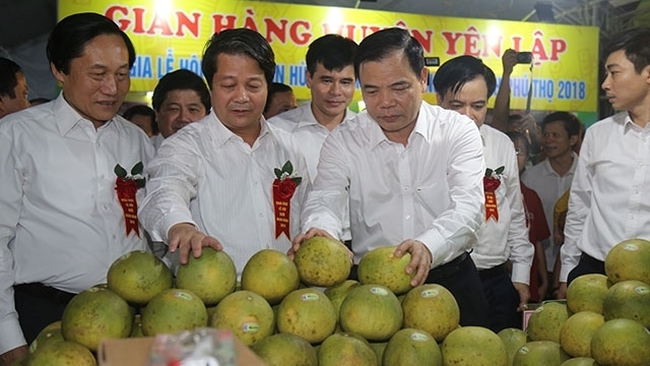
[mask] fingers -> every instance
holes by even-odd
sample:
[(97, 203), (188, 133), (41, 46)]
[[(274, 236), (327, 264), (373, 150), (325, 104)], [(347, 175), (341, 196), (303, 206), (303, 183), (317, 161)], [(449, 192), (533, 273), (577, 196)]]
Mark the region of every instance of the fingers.
[(427, 277), (429, 272), (432, 260), (430, 252), (423, 243), (415, 240), (406, 240), (397, 247), (394, 253), (395, 257), (401, 257), (408, 251), (411, 255), (411, 260), (406, 268), (406, 272), (409, 274), (415, 273), (410, 285), (414, 287), (425, 283)]

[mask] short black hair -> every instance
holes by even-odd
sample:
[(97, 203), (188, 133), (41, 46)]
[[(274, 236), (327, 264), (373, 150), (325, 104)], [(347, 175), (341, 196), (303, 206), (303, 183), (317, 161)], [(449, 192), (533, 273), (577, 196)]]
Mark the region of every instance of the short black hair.
[(14, 61), (4, 57), (0, 57), (0, 96), (7, 96), (11, 99), (16, 98), (15, 89), (18, 84), (18, 76), (19, 74), (24, 76), (23, 72), (19, 65)]
[(209, 87), (212, 88), (212, 80), (217, 70), (217, 59), (218, 55), (223, 53), (231, 55), (242, 55), (250, 57), (256, 61), (263, 72), (267, 83), (267, 88), (272, 83), (275, 73), (275, 64), (274, 53), (269, 43), (262, 35), (255, 31), (245, 28), (238, 28), (236, 29), (227, 29), (213, 35), (206, 44), (203, 55), (202, 64), (202, 71)]
[(424, 66), (424, 54), (422, 45), (405, 30), (401, 28), (394, 27), (384, 29), (376, 32), (363, 39), (357, 50), (354, 61), (355, 75), (359, 79), (359, 69), (361, 64), (368, 61), (379, 61), (389, 56), (396, 51), (403, 51), (406, 55), (413, 73), (419, 78), (421, 71)]
[(581, 135), (581, 123), (579, 119), (573, 114), (568, 112), (561, 111), (552, 113), (544, 117), (542, 121), (542, 129), (547, 125), (551, 123), (559, 121), (563, 123), (565, 129), (569, 137)]
[(471, 81), (480, 76), (484, 77), (487, 87), (487, 99), (491, 96), (496, 88), (496, 78), (493, 71), (479, 59), (473, 56), (463, 55), (451, 59), (442, 64), (434, 75), (433, 84), (436, 92), (443, 96), (450, 90), (454, 95), (459, 92), (466, 83)]
[(313, 41), (309, 46), (306, 56), (306, 63), (307, 69), (311, 75), (315, 74), (318, 63), (321, 63), (325, 69), (329, 71), (336, 70), (340, 70), (346, 67), (354, 64), (354, 59), (356, 51), (358, 47), (357, 43), (350, 39), (336, 34), (327, 34)]
[(269, 86), (268, 93), (266, 103), (264, 109), (264, 113), (266, 113), (273, 99), (273, 96), (277, 93), (288, 92), (292, 92), (293, 90), (290, 86), (283, 83), (280, 83), (274, 82)]
[(67, 75), (70, 71), (71, 60), (82, 56), (85, 46), (92, 40), (98, 36), (103, 35), (117, 35), (122, 38), (127, 48), (129, 56), (129, 69), (133, 66), (136, 56), (134, 47), (128, 36), (112, 20), (100, 14), (87, 12), (69, 15), (57, 23), (51, 33), (46, 47), (46, 51), (49, 62), (59, 71)]
[(621, 50), (623, 50), (628, 60), (633, 63), (637, 74), (639, 74), (646, 66), (650, 65), (650, 28), (646, 27), (640, 27), (625, 31), (613, 36), (611, 42), (604, 48), (604, 56), (606, 58), (614, 52)]
[(145, 105), (139, 104), (130, 107), (122, 113), (122, 117), (130, 121), (136, 115), (140, 115), (149, 117), (151, 121), (151, 125), (152, 131), (154, 135), (158, 133), (158, 126), (156, 122), (156, 115), (155, 111), (151, 108)]
[(201, 102), (204, 106), (206, 111), (210, 111), (211, 103), (210, 93), (205, 83), (201, 77), (192, 71), (184, 69), (179, 69), (166, 74), (160, 79), (153, 92), (152, 101), (153, 109), (159, 112), (163, 103), (167, 97), (169, 92), (176, 90), (193, 90), (199, 95)]

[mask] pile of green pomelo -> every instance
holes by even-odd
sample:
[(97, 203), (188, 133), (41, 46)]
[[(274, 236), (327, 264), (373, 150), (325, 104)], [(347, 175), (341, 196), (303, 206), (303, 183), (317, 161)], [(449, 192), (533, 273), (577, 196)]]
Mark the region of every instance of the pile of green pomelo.
[(606, 275), (587, 275), (577, 278), (568, 288), (566, 302), (546, 302), (530, 316), (527, 330), (508, 328), (496, 334), (485, 327), (459, 327), (460, 310), (451, 292), (438, 284), (428, 284), (413, 288), (405, 269), (410, 260), (409, 253), (398, 259), (393, 254), (395, 247), (383, 247), (367, 252), (358, 265), (359, 282), (349, 280), (350, 260), (346, 249), (336, 241), (316, 237), (305, 242), (292, 261), (286, 254), (272, 250), (263, 250), (254, 255), (245, 266), (239, 284), (234, 264), (227, 253), (204, 248), (201, 256), (180, 267), (175, 277), (164, 263), (148, 252), (137, 251), (126, 254), (114, 262), (108, 272), (106, 285), (98, 285), (75, 296), (66, 308), (61, 321), (46, 327), (30, 347), (30, 354), (17, 365), (95, 365), (94, 353), (103, 338), (141, 337), (205, 327), (228, 329), (269, 365), (355, 365), (469, 365), (474, 366), (575, 365), (650, 365), (650, 242), (638, 239), (624, 241), (611, 250), (605, 261)]

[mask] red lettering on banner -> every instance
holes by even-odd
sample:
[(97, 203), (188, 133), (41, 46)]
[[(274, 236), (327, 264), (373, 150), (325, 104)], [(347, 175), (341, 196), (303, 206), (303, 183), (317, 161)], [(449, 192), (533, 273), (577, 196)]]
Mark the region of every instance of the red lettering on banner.
[(328, 23), (322, 23), (323, 34), (337, 34), (350, 39), (355, 39), (356, 25), (352, 24), (343, 25), (338, 23), (336, 29), (332, 24)]
[(567, 41), (563, 39), (550, 39), (551, 47), (551, 54), (550, 59), (554, 61), (558, 61), (559, 59), (559, 54), (564, 53), (567, 49)]
[[(453, 56), (459, 54), (485, 58), (493, 56), (496, 57), (501, 57), (501, 48), (502, 36), (494, 37), (496, 36), (485, 34), (481, 34), (475, 26), (469, 26), (466, 32), (458, 32), (444, 31), (440, 33), (447, 42), (446, 54)], [(458, 42), (460, 39), (462, 42)]]
[(289, 20), (283, 19), (280, 20), (280, 24), (277, 24), (273, 19), (269, 18), (265, 18), (264, 21), (266, 25), (267, 30), (267, 34), (266, 38), (268, 42), (272, 42), (272, 36), (274, 35), (278, 38), (281, 43), (286, 43), (286, 27)]
[(173, 13), (175, 17), (176, 27), (172, 27), (172, 21), (167, 17), (163, 16), (155, 10), (152, 19), (148, 24), (145, 22), (146, 8), (138, 7), (129, 8), (124, 6), (111, 6), (105, 11), (105, 16), (117, 23), (122, 31), (127, 31), (132, 27), (131, 31), (135, 34), (142, 34), (185, 37), (186, 33), (185, 30), (192, 34), (195, 38), (199, 38), (199, 33), (201, 13), (195, 12), (189, 15), (182, 11), (176, 11)]
[[(306, 21), (296, 21), (291, 25), (290, 30), (290, 37), (293, 42), (297, 45), (305, 45), (309, 43), (311, 39), (312, 35), (309, 31), (310, 29), (310, 23)], [(305, 29), (301, 32), (299, 28)]]
[(416, 29), (412, 29), (411, 32), (412, 36), (421, 44), (423, 48), (425, 53), (431, 53), (432, 51), (433, 39), (432, 41), (433, 31), (429, 30), (426, 31), (426, 36)]
[[(214, 26), (214, 33), (219, 33), (226, 29), (235, 29), (236, 25), (237, 16), (231, 15), (225, 16), (221, 14), (213, 14), (212, 18)], [(223, 22), (225, 17), (226, 23)]]
[(519, 52), (519, 51), (523, 51), (521, 49), (521, 45), (522, 37), (518, 36), (514, 36), (511, 38), (512, 42), (512, 49)]

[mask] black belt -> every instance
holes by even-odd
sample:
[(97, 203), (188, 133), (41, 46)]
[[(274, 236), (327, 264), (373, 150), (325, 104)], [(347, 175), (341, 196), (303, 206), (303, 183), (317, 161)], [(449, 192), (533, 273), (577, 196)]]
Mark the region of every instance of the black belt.
[(580, 261), (581, 261), (594, 268), (600, 270), (600, 272), (604, 273), (604, 262), (595, 258), (590, 256), (587, 254), (583, 252), (581, 255)]
[(434, 277), (446, 277), (454, 273), (459, 270), (462, 264), (470, 257), (467, 252), (463, 252), (463, 253), (454, 259), (446, 263), (434, 268), (429, 271), (429, 277), (433, 276)]
[(48, 286), (44, 285), (40, 283), (30, 283), (28, 284), (20, 284), (14, 286), (14, 291), (23, 293), (28, 294), (32, 296), (50, 300), (51, 301), (63, 304), (67, 304), (76, 294), (71, 293), (67, 292)]
[(481, 270), (478, 271), (479, 277), (483, 280), (495, 277), (504, 273), (505, 273), (506, 269), (506, 262), (489, 269)]

